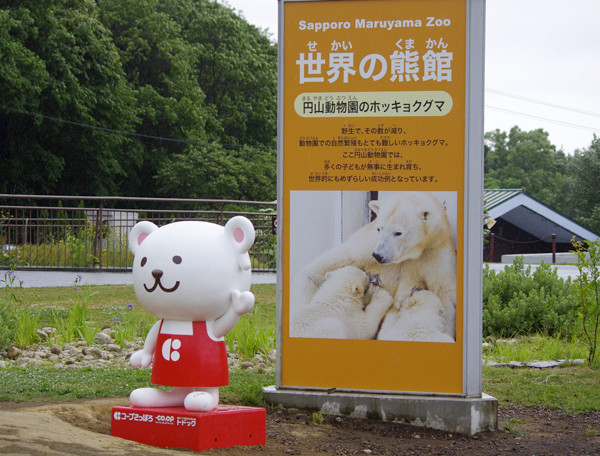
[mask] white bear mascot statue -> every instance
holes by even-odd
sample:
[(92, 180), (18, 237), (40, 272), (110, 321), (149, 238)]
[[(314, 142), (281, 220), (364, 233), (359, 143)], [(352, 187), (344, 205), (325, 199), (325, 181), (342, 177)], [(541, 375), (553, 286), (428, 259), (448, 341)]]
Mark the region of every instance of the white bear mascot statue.
[(250, 311), (254, 304), (254, 295), (249, 291), (251, 283), (251, 264), (248, 251), (254, 242), (255, 232), (251, 223), (246, 217), (236, 216), (229, 220), (224, 227), (216, 224), (198, 221), (182, 221), (159, 227), (148, 221), (136, 223), (129, 235), (129, 246), (134, 255), (133, 280), (136, 296), (147, 311), (160, 319), (149, 331), (142, 350), (135, 352), (129, 360), (133, 367), (147, 367), (152, 364), (151, 383), (173, 387), (170, 391), (153, 388), (138, 388), (130, 394), (131, 405), (141, 407), (168, 407), (183, 406), (190, 411), (211, 411), (219, 403), (219, 387), (229, 384), (228, 362), (224, 337), (237, 323), (242, 315)]

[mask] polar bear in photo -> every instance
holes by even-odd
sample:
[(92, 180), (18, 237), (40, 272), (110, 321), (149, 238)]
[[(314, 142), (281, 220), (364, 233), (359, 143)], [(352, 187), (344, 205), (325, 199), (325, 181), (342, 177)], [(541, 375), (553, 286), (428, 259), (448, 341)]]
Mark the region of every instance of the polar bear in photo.
[(374, 339), (381, 322), (393, 303), (393, 299), (389, 293), (377, 285), (371, 282), (369, 275), (363, 271), (353, 266), (346, 266), (339, 269), (327, 272), (323, 283), (306, 306), (292, 319), (290, 327), (290, 336), (296, 337), (351, 339)]
[(291, 290), (290, 301), (292, 308), (301, 309), (311, 301), (328, 272), (350, 265), (381, 278), (382, 287), (394, 298), (394, 309), (400, 309), (415, 287), (433, 292), (440, 300), (444, 308), (445, 320), (443, 332), (455, 340), (456, 314), (456, 253), (449, 222), (445, 209), (435, 196), (428, 192), (396, 192), (385, 199), (371, 201), (368, 206), (376, 215), (376, 219), (356, 231), (347, 241), (321, 254), (296, 274)]
[(433, 292), (426, 290), (417, 290), (403, 302), (399, 310), (395, 309), (387, 314), (377, 336), (377, 340), (411, 341), (438, 342), (454, 342), (454, 339), (444, 332), (445, 326), (445, 308), (441, 301)]

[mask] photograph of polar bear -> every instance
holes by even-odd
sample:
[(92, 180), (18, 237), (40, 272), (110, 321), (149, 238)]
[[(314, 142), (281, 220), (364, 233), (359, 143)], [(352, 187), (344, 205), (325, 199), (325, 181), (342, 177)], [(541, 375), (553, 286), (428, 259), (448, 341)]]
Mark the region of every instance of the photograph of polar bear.
[(327, 272), (323, 283), (316, 292), (308, 304), (295, 315), (290, 324), (292, 333), (297, 337), (350, 339), (374, 339), (377, 333), (382, 320), (393, 303), (393, 298), (386, 290), (380, 287), (374, 279), (361, 269), (353, 266), (345, 266), (339, 269)]
[[(346, 284), (327, 283), (327, 274), (348, 266), (359, 269), (369, 277), (377, 277), (377, 285), (387, 292), (393, 299), (391, 307), (379, 321), (376, 334), (353, 334), (338, 332), (339, 338), (352, 338), (423, 341), (423, 334), (431, 333), (429, 342), (454, 342), (456, 338), (456, 224), (457, 202), (456, 192), (306, 192), (291, 192), (290, 205), (290, 274), (292, 282), (290, 288), (290, 337), (332, 337), (317, 329), (311, 331), (299, 330), (298, 318), (310, 309), (311, 318), (318, 321), (319, 303), (313, 300), (324, 286), (325, 297), (321, 299), (323, 316), (330, 312), (325, 304), (335, 302), (337, 297), (347, 299), (347, 291), (342, 290)], [(339, 318), (343, 327), (352, 317), (362, 320), (367, 316), (348, 312)], [(435, 296), (441, 305), (439, 312), (429, 310), (436, 305)], [(378, 337), (385, 324), (386, 332)], [(428, 325), (432, 331), (426, 331)]]
[(438, 297), (431, 291), (418, 289), (403, 302), (400, 309), (395, 309), (387, 313), (377, 334), (377, 340), (399, 340), (433, 342), (454, 342), (453, 338), (445, 332), (445, 307)]

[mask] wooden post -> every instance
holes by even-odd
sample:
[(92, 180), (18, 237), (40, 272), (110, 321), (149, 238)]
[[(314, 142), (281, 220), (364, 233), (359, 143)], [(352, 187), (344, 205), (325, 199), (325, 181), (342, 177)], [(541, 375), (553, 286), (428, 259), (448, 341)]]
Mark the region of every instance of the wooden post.
[(493, 262), (494, 246), (495, 233), (490, 233), (489, 253), (488, 263), (489, 262)]
[(553, 233), (552, 236), (552, 263), (555, 264), (556, 262), (556, 234)]

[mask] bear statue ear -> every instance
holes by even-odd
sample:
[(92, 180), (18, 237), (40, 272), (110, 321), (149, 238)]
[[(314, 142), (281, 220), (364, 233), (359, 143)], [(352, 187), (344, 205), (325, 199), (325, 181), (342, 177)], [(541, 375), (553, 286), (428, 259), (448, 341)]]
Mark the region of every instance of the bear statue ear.
[(142, 221), (137, 223), (129, 233), (128, 240), (129, 249), (135, 256), (137, 251), (139, 247), (146, 237), (154, 231), (158, 229), (156, 225), (151, 222), (147, 221)]
[(250, 259), (247, 253), (253, 244), (255, 239), (255, 231), (251, 222), (246, 218), (242, 216), (235, 216), (228, 221), (225, 226), (225, 234), (227, 238), (232, 244), (237, 255), (237, 261), (240, 268), (244, 270), (250, 269), (251, 266)]
[(380, 202), (377, 200), (373, 200), (368, 203), (369, 208), (377, 215), (378, 215), (380, 207)]

